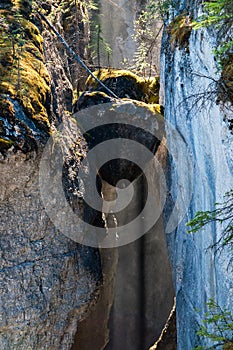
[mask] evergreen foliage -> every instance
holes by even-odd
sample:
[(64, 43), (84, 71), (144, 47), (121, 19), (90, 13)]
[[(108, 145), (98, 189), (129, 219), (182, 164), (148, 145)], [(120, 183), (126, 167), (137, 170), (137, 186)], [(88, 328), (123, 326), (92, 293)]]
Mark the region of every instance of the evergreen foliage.
[[(233, 316), (230, 311), (226, 309), (222, 309), (213, 299), (210, 299), (207, 304), (208, 311), (205, 313), (205, 317), (203, 321), (203, 324), (197, 334), (202, 337), (209, 339), (213, 342), (213, 346), (198, 346), (193, 350), (203, 350), (222, 349), (227, 350), (233, 349)], [(211, 331), (207, 330), (211, 327)]]
[(218, 60), (219, 66), (222, 67), (226, 59), (228, 59), (228, 56), (233, 53), (233, 40), (232, 36), (233, 16), (233, 11), (232, 0), (213, 0), (208, 2), (204, 2), (204, 14), (198, 17), (194, 24), (194, 29), (198, 29), (202, 27), (208, 27), (213, 26), (217, 30), (218, 34), (218, 44), (214, 52)]
[(154, 73), (157, 74), (159, 73), (159, 68), (153, 65), (153, 59), (158, 53), (158, 49), (160, 45), (161, 35), (163, 27), (163, 22), (168, 13), (168, 10), (171, 2), (170, 0), (160, 1), (156, 2), (152, 0), (148, 0), (146, 5), (137, 19), (134, 24), (135, 35), (133, 37), (138, 46), (137, 50), (134, 57), (134, 61), (135, 63), (133, 68), (139, 73), (150, 76)]
[(224, 195), (224, 201), (221, 203), (215, 203), (215, 209), (212, 211), (198, 211), (193, 219), (185, 225), (192, 227), (186, 232), (190, 233), (194, 233), (198, 231), (206, 225), (212, 222), (218, 222), (223, 226), (223, 230), (222, 230), (220, 239), (214, 244), (219, 248), (228, 245), (232, 247), (233, 243), (233, 190), (231, 190)]

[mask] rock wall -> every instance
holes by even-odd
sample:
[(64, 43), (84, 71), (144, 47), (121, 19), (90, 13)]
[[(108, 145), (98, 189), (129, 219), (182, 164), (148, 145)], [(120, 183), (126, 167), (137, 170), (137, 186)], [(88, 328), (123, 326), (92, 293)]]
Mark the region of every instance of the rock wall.
[(101, 279), (100, 262), (98, 251), (79, 245), (67, 238), (56, 229), (46, 214), (40, 195), (38, 180), (38, 159), (36, 154), (25, 155), (18, 153), (3, 161), (0, 168), (1, 180), (0, 192), (1, 200), (1, 225), (0, 229), (1, 239), (1, 321), (0, 350), (13, 349), (70, 349), (77, 329), (77, 321), (82, 318), (90, 305), (98, 283)]
[[(165, 117), (167, 121), (167, 142), (170, 153), (171, 166), (169, 178), (170, 193), (171, 203), (165, 210), (165, 214), (167, 226), (167, 238), (175, 285), (177, 301), (177, 316), (178, 350), (190, 350), (199, 345), (207, 346), (208, 340), (199, 337), (196, 333), (202, 323), (208, 299), (213, 298), (222, 308), (233, 309), (233, 297), (232, 267), (229, 263), (231, 258), (231, 252), (225, 249), (216, 255), (213, 249), (206, 249), (216, 242), (221, 235), (221, 226), (212, 224), (195, 234), (187, 235), (185, 223), (192, 219), (198, 210), (212, 210), (215, 202), (222, 202), (224, 194), (233, 187), (232, 166), (232, 145), (233, 137), (228, 120), (231, 119), (232, 111), (217, 103), (216, 86), (212, 83), (220, 77), (212, 51), (216, 44), (217, 33), (207, 29), (191, 30), (188, 23), (190, 19), (188, 15), (185, 23), (186, 29), (180, 29), (174, 19), (186, 10), (188, 14), (195, 17), (200, 9), (200, 5), (193, 1), (189, 2), (183, 1), (176, 10), (171, 13), (163, 34), (161, 62), (161, 101), (165, 108)], [(175, 230), (168, 225), (169, 212), (173, 202), (177, 202), (176, 210), (179, 223)], [(171, 32), (173, 23), (176, 23), (176, 30)], [(185, 167), (189, 159), (189, 168)], [(181, 214), (183, 208), (185, 215)]]
[[(110, 332), (115, 349), (126, 346), (130, 349), (150, 347), (161, 330), (173, 304), (173, 290), (162, 224), (145, 240), (141, 240), (121, 250), (117, 286), (114, 291), (114, 275), (117, 264), (117, 250), (110, 249), (100, 253), (98, 249), (79, 245), (59, 232), (45, 210), (46, 203), (42, 201), (39, 179), (40, 162), (46, 141), (52, 135), (52, 147), (61, 146), (64, 157), (63, 185), (66, 196), (76, 213), (84, 216), (93, 223), (102, 223), (101, 211), (95, 216), (89, 208), (84, 209), (82, 194), (77, 194), (77, 184), (76, 180), (81, 158), (86, 156), (87, 144), (79, 131), (72, 126), (71, 114), (73, 97), (78, 84), (82, 85), (85, 74), (68, 55), (56, 36), (51, 33), (36, 11), (32, 13), (31, 1), (8, 1), (0, 5), (1, 18), (0, 95), (1, 108), (0, 121), (0, 181), (1, 285), (1, 301), (0, 350), (77, 349), (103, 349), (108, 342)], [(88, 59), (89, 24), (86, 9), (83, 2), (54, 0), (42, 4), (40, 9), (63, 36), (69, 44), (84, 60)], [(130, 102), (131, 110), (142, 109), (141, 115), (146, 119), (151, 109), (164, 126), (159, 105), (149, 106)], [(138, 82), (142, 90), (149, 89), (153, 102), (158, 102), (158, 79), (149, 82), (147, 87), (139, 77)], [(122, 334), (125, 311), (128, 313), (127, 320), (131, 324), (124, 345), (118, 341)], [(115, 291), (114, 328), (108, 325), (109, 316)], [(158, 142), (146, 135), (142, 138), (145, 144), (157, 150)], [(105, 174), (110, 183), (119, 174), (116, 166)], [(47, 177), (55, 174), (55, 162), (50, 162)], [(142, 188), (138, 186), (136, 203), (140, 208)], [(130, 128), (124, 132), (128, 138), (135, 136), (135, 130)], [(123, 162), (123, 174), (131, 173), (128, 165)], [(151, 129), (158, 127), (159, 122), (154, 117)], [(107, 137), (111, 136), (111, 127), (104, 130)], [(57, 127), (62, 123), (64, 127), (61, 134)], [(127, 283), (126, 299), (122, 286)], [(99, 96), (106, 97), (98, 93), (96, 97), (90, 93), (92, 99)], [(150, 277), (155, 270), (156, 280)], [(54, 209), (57, 202), (51, 200)], [(130, 304), (126, 311), (125, 303)], [(46, 192), (45, 201), (50, 193)], [(131, 86), (127, 89), (133, 93)], [(128, 268), (125, 274), (125, 264)]]
[[(17, 349), (70, 349), (77, 329), (77, 322), (84, 318), (91, 305), (95, 303), (98, 293), (98, 288), (102, 280), (101, 262), (98, 250), (77, 244), (58, 231), (47, 215), (41, 200), (39, 184), (39, 171), (40, 157), (45, 143), (51, 133), (55, 134), (57, 125), (63, 121), (68, 134), (72, 134), (69, 123), (72, 106), (73, 91), (77, 84), (77, 78), (82, 72), (74, 66), (74, 61), (68, 57), (64, 49), (55, 37), (51, 35), (36, 13), (31, 14), (31, 1), (9, 1), (1, 2), (0, 9), (1, 14), (0, 99), (1, 108), (0, 119), (0, 207), (1, 265), (0, 269), (1, 279), (1, 305), (0, 350)], [(70, 45), (76, 44), (75, 49), (81, 52), (82, 57), (86, 58), (84, 47), (88, 40), (88, 24), (83, 22), (86, 13), (85, 6), (79, 2), (52, 1), (42, 5), (45, 12), (61, 33), (66, 32)], [(79, 146), (79, 154), (85, 154), (85, 146)], [(75, 41), (70, 32), (74, 35), (78, 32), (80, 40)], [(73, 157), (74, 164), (78, 161), (78, 157)], [(75, 209), (82, 211), (80, 207)]]

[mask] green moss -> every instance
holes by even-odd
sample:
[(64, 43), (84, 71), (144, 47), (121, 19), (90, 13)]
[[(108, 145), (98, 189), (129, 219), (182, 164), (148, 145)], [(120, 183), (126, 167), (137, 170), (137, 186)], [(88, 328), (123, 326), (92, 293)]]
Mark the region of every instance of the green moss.
[(74, 105), (82, 94), (84, 92), (82, 91), (73, 90), (73, 96), (72, 105)]
[(145, 108), (147, 109), (154, 114), (160, 113), (159, 114), (163, 115), (163, 107), (161, 105), (157, 104), (150, 104), (140, 101), (127, 99), (127, 98), (122, 99), (125, 101), (129, 101), (133, 102), (136, 106)]
[(11, 140), (9, 140), (5, 138), (1, 137), (0, 138), (0, 151), (3, 151), (8, 149), (15, 143)]
[(153, 77), (155, 78), (144, 79), (144, 81), (142, 84), (143, 91), (146, 97), (146, 102), (149, 103), (158, 104), (159, 102), (159, 90), (160, 88), (159, 77)]
[[(34, 24), (24, 17), (15, 15), (14, 11), (6, 10), (0, 10), (0, 15), (3, 19), (3, 25), (0, 30), (0, 50), (1, 54), (0, 59), (0, 94), (8, 94), (13, 98), (19, 100), (23, 107), (26, 114), (36, 122), (42, 123), (48, 128), (50, 125), (46, 109), (46, 105), (50, 91), (50, 78), (44, 64), (43, 50), (42, 47), (43, 40), (38, 29)], [(14, 9), (18, 6), (19, 10), (28, 1), (14, 1)]]
[[(108, 86), (108, 81), (119, 78), (124, 78), (125, 82), (129, 81), (134, 85), (135, 89), (138, 93), (138, 99), (148, 103), (159, 103), (159, 77), (150, 78), (146, 78), (140, 77), (132, 72), (127, 70), (107, 69), (101, 69), (93, 73), (97, 78), (103, 82), (109, 87), (113, 89), (114, 87), (111, 86), (111, 84)], [(95, 89), (99, 86), (95, 79), (91, 76), (89, 76), (86, 82), (87, 89)], [(117, 94), (116, 91), (113, 92)]]
[(189, 16), (185, 15), (186, 14), (182, 14), (178, 16), (167, 26), (167, 31), (170, 36), (170, 43), (174, 45), (175, 47), (179, 46), (180, 47), (188, 47), (189, 42), (189, 38), (192, 30), (193, 24)]
[(219, 98), (224, 101), (230, 101), (233, 105), (233, 54), (229, 54), (225, 60), (223, 60), (222, 64), (223, 66), (220, 81), (220, 87), (223, 87), (220, 90)]
[(227, 342), (227, 343), (223, 345), (223, 350), (232, 350), (233, 348), (233, 342)]
[(17, 12), (23, 15), (28, 17), (31, 12), (32, 8), (32, 0), (4, 0), (4, 2), (1, 6), (0, 4), (0, 8), (11, 9), (9, 10)]
[(109, 97), (106, 93), (99, 91), (91, 91), (93, 92), (88, 92), (84, 94), (91, 98), (97, 98), (95, 97), (99, 98), (98, 97), (106, 98), (104, 97), (108, 98)]
[(102, 104), (112, 102), (116, 100), (105, 93), (101, 91), (91, 91), (93, 92), (85, 91), (80, 97), (74, 104), (73, 107), (73, 111), (74, 113), (82, 109), (87, 108), (94, 105)]
[[(101, 69), (94, 72), (94, 74), (99, 80), (104, 81), (107, 79), (112, 78), (124, 77), (129, 79), (133, 79), (138, 83), (140, 84), (143, 80), (142, 78), (131, 72), (127, 70), (119, 70), (113, 69), (109, 68), (111, 69)], [(96, 87), (98, 86), (98, 83), (90, 76), (89, 76), (86, 82), (86, 84), (87, 86)]]

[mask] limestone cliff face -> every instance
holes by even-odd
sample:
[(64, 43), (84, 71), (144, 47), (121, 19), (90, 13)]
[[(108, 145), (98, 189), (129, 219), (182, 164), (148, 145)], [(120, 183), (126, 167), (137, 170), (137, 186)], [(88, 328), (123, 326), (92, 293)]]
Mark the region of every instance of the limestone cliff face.
[[(165, 117), (167, 121), (167, 144), (171, 155), (170, 184), (170, 195), (175, 203), (180, 195), (177, 207), (179, 222), (177, 228), (172, 230), (169, 224), (168, 206), (165, 213), (167, 218), (167, 238), (172, 265), (177, 299), (177, 316), (178, 350), (190, 350), (199, 345), (205, 345), (206, 340), (198, 338), (196, 333), (199, 328), (206, 311), (206, 303), (211, 297), (222, 307), (232, 310), (233, 292), (232, 271), (228, 264), (232, 254), (225, 248), (220, 254), (215, 254), (213, 249), (206, 249), (218, 240), (221, 230), (221, 226), (210, 225), (197, 234), (187, 235), (185, 223), (192, 219), (198, 210), (212, 210), (214, 202), (222, 202), (224, 193), (230, 190), (233, 185), (232, 170), (232, 146), (233, 136), (230, 129), (229, 119), (231, 119), (232, 111), (217, 103), (217, 96), (213, 84), (213, 80), (218, 80), (220, 75), (217, 71), (216, 63), (212, 53), (216, 43), (216, 33), (203, 28), (197, 31), (187, 28), (186, 33), (181, 33), (182, 29), (171, 33), (172, 24), (164, 29), (161, 62), (161, 73), (162, 99), (165, 106)], [(189, 3), (184, 1), (171, 17), (169, 23), (175, 23), (174, 19), (186, 9), (191, 14), (196, 16), (199, 8), (194, 2)], [(183, 207), (186, 215), (180, 215)], [(179, 137), (172, 131), (176, 130)], [(206, 93), (212, 89), (211, 94)]]
[[(101, 264), (98, 250), (76, 244), (59, 232), (46, 214), (40, 195), (39, 182), (39, 168), (41, 151), (50, 134), (56, 132), (57, 125), (62, 121), (66, 126), (67, 132), (71, 134), (69, 124), (73, 91), (76, 87), (78, 74), (81, 74), (54, 36), (49, 33), (37, 14), (31, 14), (31, 1), (9, 1), (0, 3), (1, 20), (0, 69), (0, 196), (1, 278), (1, 305), (0, 350), (17, 349), (70, 349), (77, 329), (77, 322), (82, 318), (96, 298), (96, 291), (101, 280)], [(85, 6), (79, 2), (48, 1), (44, 6), (44, 10), (60, 32), (68, 36), (70, 45), (80, 52), (82, 57), (86, 59), (86, 52), (83, 48), (88, 40), (88, 23), (82, 21), (86, 15)], [(79, 154), (85, 153), (84, 147), (79, 146)], [(78, 40), (71, 36), (79, 35)], [(79, 160), (74, 158), (74, 162)]]

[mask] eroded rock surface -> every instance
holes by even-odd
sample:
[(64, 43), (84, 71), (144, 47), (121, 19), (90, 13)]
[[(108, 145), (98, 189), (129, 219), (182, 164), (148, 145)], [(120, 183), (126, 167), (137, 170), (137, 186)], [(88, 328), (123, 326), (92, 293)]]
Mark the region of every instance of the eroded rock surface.
[(70, 349), (77, 326), (77, 321), (83, 317), (94, 297), (94, 293), (101, 279), (100, 264), (100, 258), (97, 250), (79, 245), (69, 239), (57, 230), (48, 217), (41, 202), (38, 181), (38, 164), (37, 157), (23, 155), (19, 153), (1, 161), (1, 183), (0, 187), (1, 205), (1, 270), (1, 313), (2, 317), (0, 349)]
[[(47, 215), (40, 196), (39, 177), (40, 158), (45, 143), (51, 132), (56, 135), (56, 127), (62, 120), (69, 137), (73, 134), (68, 111), (72, 109), (73, 88), (76, 84), (75, 68), (56, 39), (52, 36), (36, 14), (32, 15), (28, 1), (5, 1), (1, 6), (2, 24), (0, 35), (4, 37), (1, 44), (0, 70), (1, 74), (0, 99), (1, 106), (0, 123), (0, 168), (1, 178), (0, 182), (1, 258), (1, 305), (0, 350), (17, 349), (70, 349), (77, 329), (77, 322), (83, 318), (91, 305), (95, 304), (102, 278), (100, 257), (97, 249), (79, 245), (61, 233)], [(86, 39), (78, 41), (78, 49), (88, 41), (87, 25), (82, 22), (85, 10), (84, 5), (79, 2), (74, 3), (54, 1), (45, 6), (51, 21), (66, 32), (72, 45), (75, 41), (70, 32), (76, 31), (75, 25), (80, 25), (79, 35)], [(85, 140), (79, 143), (79, 156), (72, 155), (73, 165), (85, 154)], [(65, 191), (69, 192), (72, 181), (68, 178), (66, 184)], [(77, 210), (82, 216), (82, 208), (78, 206)], [(25, 51), (21, 55), (20, 47)], [(73, 19), (76, 24), (72, 27)], [(71, 147), (67, 143), (66, 148)]]
[[(67, 198), (75, 211), (93, 223), (103, 225), (101, 213), (95, 216), (87, 207), (83, 213), (82, 196), (74, 194), (79, 162), (86, 156), (87, 143), (80, 133), (75, 134), (70, 115), (72, 108), (73, 92), (83, 72), (78, 68), (55, 37), (50, 33), (38, 15), (31, 16), (31, 8), (28, 1), (5, 1), (1, 8), (6, 18), (2, 29), (9, 34), (12, 26), (18, 30), (17, 20), (23, 21), (22, 30), (16, 33), (22, 41), (18, 42), (18, 49), (22, 44), (27, 55), (21, 57), (19, 50), (16, 62), (11, 41), (3, 43), (4, 58), (1, 62), (1, 100), (0, 133), (1, 169), (0, 196), (2, 265), (0, 269), (2, 281), (2, 317), (0, 350), (14, 350), (70, 349), (80, 320), (84, 321), (76, 336), (77, 342), (84, 348), (84, 338), (87, 328), (91, 332), (94, 325), (93, 340), (98, 339), (100, 348), (108, 342), (107, 322), (113, 297), (115, 262), (110, 260), (111, 268), (103, 269), (103, 261), (106, 256), (102, 253), (102, 264), (98, 249), (79, 245), (59, 232), (45, 211), (40, 195), (40, 187), (38, 182), (40, 159), (46, 141), (52, 133), (54, 143), (61, 145), (66, 161), (63, 174), (63, 184)], [(152, 233), (145, 241), (135, 243), (121, 250), (122, 264), (119, 266), (115, 304), (123, 313), (116, 312), (114, 317), (118, 325), (124, 320), (124, 309), (127, 301), (130, 312), (134, 309), (133, 316), (127, 319), (133, 319), (129, 337), (124, 345), (135, 346), (131, 336), (141, 327), (137, 320), (139, 314), (145, 321), (142, 326), (146, 329), (137, 333), (137, 345), (147, 346), (160, 332), (169, 312), (173, 297), (172, 284), (162, 226), (162, 222), (156, 234)], [(130, 97), (140, 101), (114, 101), (99, 91), (95, 93), (86, 93), (77, 105), (77, 111), (88, 105), (98, 95), (102, 102), (111, 102), (116, 118), (126, 112), (131, 116), (133, 125), (137, 119), (142, 129), (157, 130), (158, 134), (156, 138), (134, 128), (119, 127), (116, 136), (122, 135), (130, 139), (141, 140), (150, 149), (152, 159), (164, 135), (164, 125), (159, 104), (147, 106), (143, 101), (158, 102), (158, 80), (146, 82), (129, 74), (126, 78), (108, 77), (109, 86), (119, 92), (124, 84), (121, 97)], [(89, 33), (85, 7), (82, 2), (62, 1), (57, 0), (42, 5), (45, 14), (74, 49), (80, 53), (83, 59), (87, 59), (87, 45)], [(134, 168), (123, 162), (119, 173), (116, 168), (102, 169), (101, 176), (114, 184), (125, 174), (130, 175), (130, 180), (137, 178), (139, 174)], [(102, 305), (102, 319), (105, 328), (104, 333), (100, 334), (93, 323), (97, 318)], [(127, 298), (124, 300), (122, 285), (129, 276), (133, 276), (127, 289)], [(9, 81), (6, 59), (8, 59), (14, 74), (14, 81)], [(102, 135), (96, 134), (97, 138), (114, 136), (114, 132), (109, 127)], [(141, 193), (142, 187), (138, 186), (135, 201), (141, 205)], [(157, 265), (158, 282), (150, 277), (154, 273), (153, 264)], [(122, 327), (118, 333), (113, 332), (112, 341), (123, 334)], [(62, 122), (64, 126), (64, 135), (59, 134), (58, 126)], [(117, 219), (124, 223), (128, 216), (123, 214)], [(88, 312), (92, 312), (92, 324), (88, 322)], [(98, 289), (103, 277), (104, 281), (100, 290)], [(154, 321), (158, 318), (158, 324), (154, 328)], [(131, 291), (135, 294), (131, 301), (130, 295)], [(123, 345), (117, 341), (115, 348)], [(125, 261), (129, 268), (124, 271)], [(138, 109), (140, 118), (134, 114)], [(136, 273), (138, 268), (142, 268), (140, 274)], [(143, 266), (144, 261), (151, 269)], [(146, 292), (143, 290), (145, 277)], [(165, 294), (160, 293), (162, 289), (166, 290)], [(154, 296), (162, 295), (160, 300)], [(20, 12), (20, 19), (15, 19)], [(164, 304), (161, 310), (160, 301)], [(92, 309), (95, 303), (96, 309)]]
[[(213, 50), (216, 44), (217, 34), (211, 30), (202, 29), (189, 31), (189, 36), (183, 35), (186, 30), (184, 26), (176, 27), (172, 37), (170, 24), (169, 32), (164, 31), (161, 62), (162, 66), (161, 83), (163, 94), (162, 98), (165, 109), (165, 118), (167, 122), (167, 144), (171, 157), (170, 186), (170, 193), (175, 203), (180, 193), (180, 198), (177, 207), (178, 226), (171, 232), (167, 226), (167, 237), (177, 297), (177, 314), (178, 350), (191, 349), (199, 345), (204, 347), (210, 344), (205, 337), (200, 338), (197, 334), (207, 309), (206, 304), (209, 298), (213, 298), (223, 309), (232, 310), (232, 274), (229, 269), (229, 263), (232, 255), (226, 248), (217, 255), (214, 249), (207, 248), (215, 244), (220, 237), (222, 229), (220, 225), (209, 225), (199, 232), (188, 236), (185, 223), (192, 219), (197, 211), (212, 210), (215, 202), (222, 202), (224, 194), (233, 187), (232, 166), (232, 135), (229, 122), (232, 114), (232, 107), (218, 103), (218, 95), (213, 80), (218, 81), (221, 73), (217, 71), (216, 62), (213, 55)], [(197, 2), (182, 1), (175, 10), (169, 21), (174, 24), (176, 16), (181, 15), (185, 9), (193, 18), (197, 17), (200, 8)], [(166, 214), (166, 222), (168, 226), (171, 211), (167, 207)], [(181, 35), (185, 42), (181, 44), (178, 39)], [(183, 166), (189, 158), (190, 167)], [(178, 131), (179, 137), (175, 137), (174, 129)], [(212, 331), (211, 325), (208, 325), (209, 331)], [(182, 215), (181, 210), (185, 208)]]

